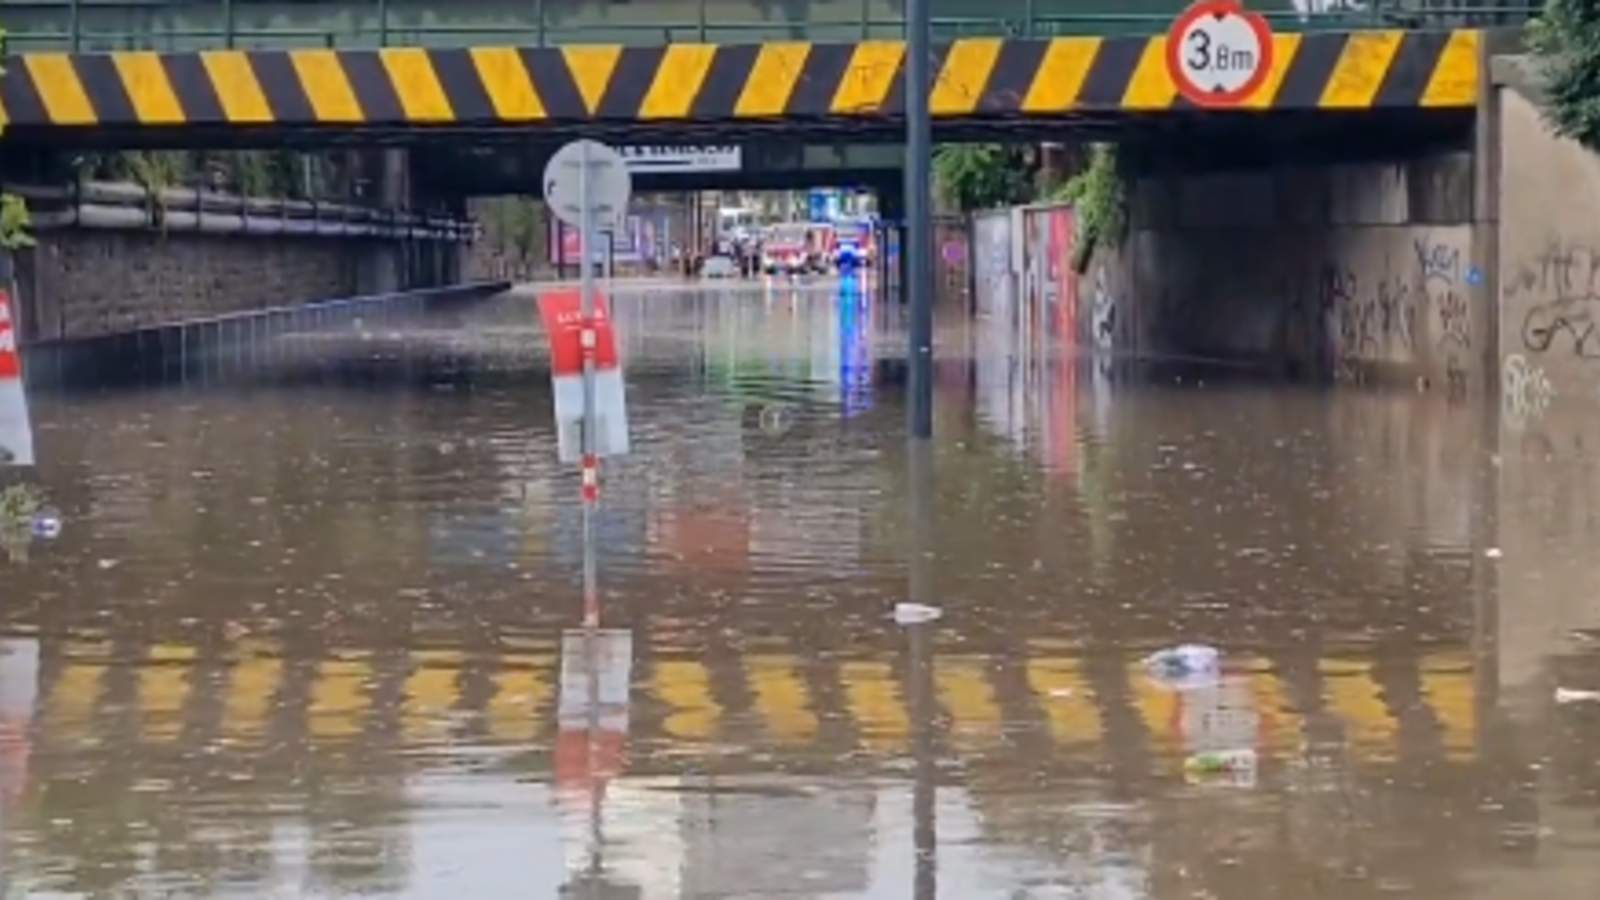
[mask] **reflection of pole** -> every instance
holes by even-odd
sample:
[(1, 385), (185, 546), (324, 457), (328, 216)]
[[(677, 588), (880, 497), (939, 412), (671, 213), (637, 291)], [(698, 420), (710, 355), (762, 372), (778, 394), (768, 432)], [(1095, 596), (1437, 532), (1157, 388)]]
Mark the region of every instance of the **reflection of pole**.
[[(912, 715), (914, 764), (913, 809), (913, 835), (915, 854), (914, 899), (933, 900), (937, 895), (937, 836), (935, 802), (937, 776), (934, 740), (935, 709), (933, 680), (932, 622), (910, 626), (910, 703)], [(932, 445), (924, 441), (912, 441), (910, 445), (910, 473), (909, 512), (911, 520), (911, 556), (909, 568), (909, 600), (934, 606), (932, 593), (933, 523), (933, 486)]]
[(596, 352), (597, 338), (594, 319), (596, 310), (593, 260), (596, 249), (594, 217), (590, 187), (590, 142), (580, 143), (581, 253), (581, 305), (582, 329), (580, 333), (583, 368), (581, 435), (582, 469), (582, 535), (584, 624), (586, 628), (598, 627), (600, 610), (597, 589), (597, 565), (595, 557), (595, 516), (598, 493), (596, 406)]
[(598, 741), (602, 725), (600, 711), (600, 661), (598, 652), (599, 642), (597, 622), (585, 622), (585, 651), (587, 675), (587, 712), (586, 733), (587, 785), (589, 797), (589, 872), (596, 876), (604, 870), (603, 853), (601, 782), (598, 775), (599, 761)]
[(932, 157), (930, 95), (932, 77), (930, 71), (931, 41), (930, 0), (906, 0), (907, 57), (905, 66), (906, 138), (907, 145), (905, 239), (901, 252), (906, 254), (908, 282), (905, 286), (910, 306), (908, 423), (912, 439), (931, 438), (933, 423), (932, 403), (933, 259), (931, 211)]

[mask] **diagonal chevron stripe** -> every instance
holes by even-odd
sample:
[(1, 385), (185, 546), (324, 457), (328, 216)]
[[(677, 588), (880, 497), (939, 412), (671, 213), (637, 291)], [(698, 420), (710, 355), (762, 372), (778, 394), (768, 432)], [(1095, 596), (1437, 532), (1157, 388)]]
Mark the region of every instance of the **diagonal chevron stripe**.
[[(46, 648), (46, 679), (37, 718), (39, 741), (57, 748), (130, 740), (146, 746), (196, 742), (250, 755), (288, 741), (329, 749), (385, 739), (401, 746), (442, 744), (464, 736), (498, 745), (542, 746), (552, 738), (559, 660), (555, 649), (534, 644), (487, 653), (436, 650), (384, 653), (333, 650), (286, 660), (273, 642), (242, 639), (219, 649), (186, 644), (124, 645), (78, 641)], [(727, 746), (752, 746), (769, 752), (902, 755), (910, 751), (914, 726), (907, 673), (893, 660), (864, 658), (840, 660), (775, 649), (727, 655), (728, 665), (709, 666), (700, 655), (648, 647), (635, 681), (633, 738), (676, 757), (726, 753)], [(957, 756), (1005, 753), (1023, 730), (1065, 752), (1112, 757), (1113, 721), (1136, 723), (1155, 759), (1173, 761), (1183, 752), (1184, 696), (1154, 685), (1132, 658), (1086, 658), (1073, 649), (1037, 641), (1015, 660), (961, 653), (937, 655), (931, 679), (943, 743)], [(1233, 661), (1259, 719), (1258, 749), (1271, 759), (1294, 760), (1307, 740), (1309, 715), (1332, 716), (1353, 759), (1377, 763), (1412, 757), (1470, 760), (1475, 754), (1474, 676), (1466, 653), (1439, 653), (1401, 660), (1325, 657), (1314, 669), (1321, 709), (1305, 709), (1268, 659)]]
[[(190, 53), (28, 54), (5, 61), (9, 72), (0, 82), (0, 121), (23, 126), (83, 127), (90, 126), (280, 125), (337, 127), (431, 125), (495, 126), (540, 122), (613, 122), (868, 119), (902, 115), (905, 48), (900, 40), (853, 43), (794, 42), (753, 45), (570, 46), (558, 48), (518, 48), (244, 51), (225, 50)], [(1068, 38), (1045, 40), (976, 38), (958, 40), (935, 48), (931, 105), (939, 118), (976, 121), (1059, 116), (1081, 111), (1142, 112), (1187, 109), (1164, 66), (1165, 37)], [(1469, 107), (1477, 101), (1479, 32), (1468, 30), (1429, 32), (1381, 30), (1277, 35), (1270, 77), (1246, 107), (1259, 110)]]

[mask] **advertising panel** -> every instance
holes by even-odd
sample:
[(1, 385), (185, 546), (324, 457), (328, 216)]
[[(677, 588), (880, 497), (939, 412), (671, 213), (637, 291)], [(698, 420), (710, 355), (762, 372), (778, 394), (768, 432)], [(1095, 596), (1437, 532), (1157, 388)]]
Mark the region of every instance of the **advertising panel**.
[(1023, 242), (1025, 265), (1023, 284), (1026, 330), (1034, 345), (1045, 349), (1056, 350), (1072, 346), (1076, 315), (1076, 284), (1071, 275), (1071, 258), (1074, 227), (1074, 212), (1069, 205), (1029, 208), (1025, 213)]
[(976, 269), (977, 311), (979, 315), (998, 321), (1015, 322), (1015, 292), (1012, 265), (1012, 219), (1010, 211), (992, 211), (976, 215), (974, 219), (973, 264)]
[[(637, 263), (649, 260), (663, 261), (671, 248), (671, 217), (667, 212), (653, 210), (646, 212), (634, 212), (627, 215), (624, 228), (611, 235), (612, 260), (616, 263)], [(581, 257), (581, 239), (577, 229), (563, 226), (551, 228), (549, 234), (550, 246), (549, 251), (551, 264), (575, 264)]]

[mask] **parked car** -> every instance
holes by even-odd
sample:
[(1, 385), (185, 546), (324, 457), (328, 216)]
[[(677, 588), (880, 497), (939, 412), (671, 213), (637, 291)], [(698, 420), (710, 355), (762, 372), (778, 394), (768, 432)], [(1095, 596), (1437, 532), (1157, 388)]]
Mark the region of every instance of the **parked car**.
[(730, 257), (723, 255), (713, 255), (704, 260), (701, 271), (703, 277), (709, 279), (737, 279), (740, 275), (737, 263)]

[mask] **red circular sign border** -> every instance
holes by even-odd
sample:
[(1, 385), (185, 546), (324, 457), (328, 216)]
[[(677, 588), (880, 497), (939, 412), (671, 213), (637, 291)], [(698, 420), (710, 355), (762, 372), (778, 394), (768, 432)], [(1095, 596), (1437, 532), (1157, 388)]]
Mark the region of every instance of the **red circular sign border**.
[[(1174, 22), (1167, 33), (1165, 53), (1168, 72), (1179, 94), (1199, 106), (1207, 108), (1228, 108), (1240, 105), (1261, 89), (1270, 74), (1274, 59), (1273, 34), (1270, 25), (1261, 14), (1245, 9), (1238, 0), (1202, 0), (1187, 8)], [(1175, 39), (1202, 17), (1233, 15), (1243, 18), (1255, 33), (1262, 48), (1260, 65), (1248, 81), (1235, 90), (1221, 93), (1201, 90), (1184, 76), (1179, 55), (1181, 51), (1180, 41)]]

